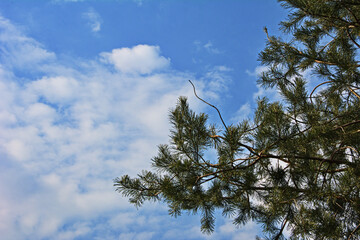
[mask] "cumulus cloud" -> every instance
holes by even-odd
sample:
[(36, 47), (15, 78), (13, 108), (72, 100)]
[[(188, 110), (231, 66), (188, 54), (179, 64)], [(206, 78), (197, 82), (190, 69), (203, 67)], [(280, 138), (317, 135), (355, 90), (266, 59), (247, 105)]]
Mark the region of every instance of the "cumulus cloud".
[[(83, 13), (83, 17), (88, 21), (88, 24), (91, 29), (91, 31), (95, 33), (100, 31), (101, 29), (102, 18), (101, 17), (98, 12), (93, 9), (94, 8), (89, 8), (88, 11), (87, 11)], [(75, 0), (71, 0), (73, 1)]]
[(130, 48), (125, 48), (115, 49), (110, 53), (105, 52), (100, 54), (103, 58), (104, 61), (112, 64), (120, 71), (124, 73), (133, 73), (148, 74), (156, 70), (160, 70), (166, 68), (170, 65), (170, 59), (164, 57), (160, 55), (160, 50), (159, 46), (139, 45)]
[[(121, 48), (101, 53), (99, 59), (88, 61), (76, 60), (77, 64), (72, 67), (65, 66), (57, 60), (56, 54), (46, 49), (35, 40), (26, 36), (7, 20), (0, 17), (0, 39), (1, 45), (0, 72), (0, 94), (2, 98), (0, 105), (0, 235), (5, 239), (73, 239), (77, 237), (89, 237), (89, 239), (113, 239), (123, 235), (140, 239), (153, 237), (153, 231), (146, 228), (150, 219), (141, 223), (141, 217), (136, 216), (139, 226), (131, 228), (132, 223), (128, 223), (124, 213), (135, 214), (129, 210), (128, 202), (113, 190), (112, 179), (126, 173), (133, 175), (150, 166), (149, 160), (156, 154), (156, 144), (167, 142), (169, 125), (167, 117), (169, 109), (174, 106), (179, 96), (183, 95), (188, 96), (192, 107), (199, 110), (203, 105), (196, 101), (187, 79), (194, 79), (200, 91), (214, 95), (220, 93), (226, 79), (226, 67), (219, 67), (212, 70), (204, 78), (196, 79), (191, 74), (180, 72), (170, 68), (170, 60), (160, 54), (160, 46), (138, 45), (131, 48)], [(23, 76), (20, 81), (13, 72), (13, 68), (29, 71), (27, 63), (32, 66), (31, 71), (37, 71), (42, 74), (29, 77)], [(154, 222), (159, 231), (169, 217), (164, 209), (165, 216), (161, 222)], [(160, 210), (148, 208), (155, 214)], [(103, 61), (115, 66), (117, 71)], [(186, 228), (192, 223), (186, 223), (182, 228)]]

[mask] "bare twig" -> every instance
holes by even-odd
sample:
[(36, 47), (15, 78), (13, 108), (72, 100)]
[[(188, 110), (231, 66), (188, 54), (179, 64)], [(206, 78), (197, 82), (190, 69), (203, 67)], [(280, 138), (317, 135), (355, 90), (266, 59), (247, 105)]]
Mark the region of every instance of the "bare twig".
[(217, 110), (219, 116), (226, 130), (228, 130), (228, 129), (225, 123), (219, 110), (218, 109), (218, 108), (211, 104), (207, 102), (201, 98), (197, 95), (195, 87), (191, 80), (189, 80), (189, 81), (193, 87), (194, 93), (197, 98), (203, 102)]

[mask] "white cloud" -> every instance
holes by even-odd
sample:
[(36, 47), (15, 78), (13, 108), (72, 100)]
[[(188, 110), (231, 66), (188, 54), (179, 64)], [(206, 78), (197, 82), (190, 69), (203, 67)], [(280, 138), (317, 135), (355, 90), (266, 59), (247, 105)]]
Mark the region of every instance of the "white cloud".
[(54, 53), (45, 50), (41, 44), (32, 39), (27, 37), (23, 34), (12, 24), (6, 19), (0, 16), (0, 49), (2, 62), (8, 66), (15, 67), (19, 67), (25, 69), (31, 69), (36, 64), (43, 63), (47, 61), (55, 60), (56, 57)]
[[(83, 16), (88, 22), (88, 24), (91, 29), (91, 31), (95, 33), (100, 31), (101, 29), (102, 18), (101, 17), (98, 12), (93, 9), (94, 8), (89, 8), (84, 14), (83, 12)], [(73, 1), (75, 1), (74, 0), (70, 0)], [(75, 0), (76, 1), (78, 0)]]
[[(115, 226), (115, 222), (126, 223), (126, 219), (113, 218), (132, 209), (124, 198), (114, 191), (112, 179), (125, 173), (134, 174), (150, 166), (150, 158), (156, 154), (156, 144), (167, 143), (169, 124), (167, 116), (170, 107), (174, 107), (178, 97), (182, 95), (188, 96), (191, 106), (196, 109), (206, 106), (196, 100), (187, 79), (192, 79), (196, 82), (198, 90), (206, 95), (210, 93), (216, 97), (223, 89), (227, 68), (223, 66), (210, 71), (203, 79), (197, 80), (191, 74), (179, 72), (170, 68), (170, 60), (160, 55), (159, 46), (140, 45), (130, 48), (115, 49), (111, 52), (101, 53), (101, 60), (115, 65), (119, 71), (113, 71), (111, 67), (98, 60), (86, 61), (77, 60), (77, 64), (72, 67), (65, 66), (56, 60), (56, 55), (34, 40), (25, 36), (7, 20), (0, 18), (0, 40), (3, 53), (10, 57), (11, 61), (1, 59), (0, 64), (0, 94), (2, 98), (0, 106), (0, 235), (5, 239), (71, 239), (81, 236), (104, 236), (100, 239), (114, 239), (114, 235), (105, 236), (108, 232), (116, 232), (116, 238), (121, 234)], [(27, 72), (28, 68), (27, 63), (31, 64), (31, 71), (41, 72), (41, 77), (22, 78), (21, 82), (12, 72), (15, 67)], [(138, 233), (134, 238), (151, 238), (153, 232), (146, 230)], [(133, 234), (133, 229), (124, 228), (123, 234)], [(31, 49), (25, 60), (21, 56), (30, 49)], [(148, 220), (139, 227), (147, 228)], [(160, 228), (166, 220), (155, 224)], [(141, 217), (137, 216), (136, 222), (141, 222)], [(99, 218), (104, 219), (102, 223), (97, 222)], [(170, 218), (165, 211), (166, 219)]]
[(236, 123), (241, 122), (241, 121), (249, 118), (251, 113), (253, 112), (251, 108), (251, 104), (248, 102), (244, 104), (236, 111), (235, 115), (231, 120)]
[(228, 239), (236, 240), (249, 239), (255, 239), (257, 234), (259, 231), (258, 227), (254, 222), (250, 222), (245, 225), (246, 226), (241, 226), (237, 228), (230, 220), (227, 220), (223, 225), (219, 227), (219, 235), (223, 237), (228, 236), (227, 240)]
[(249, 76), (260, 77), (262, 73), (268, 70), (268, 67), (266, 66), (257, 66), (254, 71), (245, 70), (247, 71), (245, 71)]
[(15, 160), (25, 160), (28, 156), (30, 153), (29, 149), (26, 146), (21, 140), (17, 139), (13, 139), (11, 140), (3, 145), (3, 146), (9, 155)]
[(105, 52), (100, 54), (105, 62), (114, 64), (117, 69), (124, 73), (134, 73), (147, 74), (151, 73), (156, 70), (160, 70), (166, 68), (170, 65), (170, 59), (160, 56), (160, 48), (157, 46), (142, 45), (138, 45), (131, 48), (125, 48), (115, 49), (110, 53)]
[(55, 77), (45, 77), (41, 79), (28, 83), (28, 91), (38, 97), (44, 97), (48, 101), (52, 103), (64, 103), (68, 102), (72, 100), (79, 94), (81, 94), (81, 89), (79, 88), (79, 84), (75, 79), (62, 76)]
[(24, 113), (24, 117), (28, 122), (32, 123), (36, 122), (37, 123), (50, 124), (54, 121), (56, 114), (56, 110), (49, 106), (49, 105), (37, 102), (28, 106)]

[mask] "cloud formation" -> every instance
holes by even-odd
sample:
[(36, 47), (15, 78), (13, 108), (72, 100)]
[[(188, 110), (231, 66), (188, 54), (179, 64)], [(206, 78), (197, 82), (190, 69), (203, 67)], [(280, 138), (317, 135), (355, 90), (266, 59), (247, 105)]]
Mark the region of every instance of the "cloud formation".
[[(101, 53), (98, 59), (90, 60), (77, 60), (65, 66), (56, 54), (46, 49), (37, 41), (26, 36), (7, 20), (0, 16), (0, 44), (1, 48), (0, 69), (0, 132), (0, 235), (5, 239), (72, 239), (90, 236), (91, 239), (113, 239), (127, 236), (136, 239), (161, 239), (166, 233), (159, 234), (162, 230), (163, 223), (170, 219), (163, 207), (144, 207), (153, 214), (146, 216), (139, 216), (120, 195), (114, 192), (111, 179), (126, 173), (133, 175), (150, 166), (149, 159), (156, 154), (156, 144), (167, 142), (169, 125), (167, 117), (169, 109), (174, 106), (179, 96), (183, 95), (188, 96), (193, 109), (201, 109), (199, 101), (195, 101), (188, 79), (194, 79), (201, 93), (215, 96), (219, 91), (218, 87), (224, 83), (226, 68), (222, 67), (211, 71), (202, 79), (196, 79), (193, 75), (171, 69), (169, 58), (162, 56), (158, 46), (138, 45), (131, 48), (120, 48)], [(173, 226), (176, 230), (189, 228), (193, 224), (189, 222), (181, 226)], [(19, 77), (14, 69), (28, 73)], [(154, 221), (154, 215), (163, 222)], [(157, 229), (149, 230), (149, 222), (152, 227)], [(157, 215), (166, 213), (162, 218)]]
[(127, 48), (113, 49), (111, 53), (104, 52), (100, 54), (105, 62), (111, 63), (120, 71), (124, 73), (134, 73), (147, 74), (151, 73), (156, 70), (161, 70), (167, 68), (170, 64), (170, 59), (164, 57), (160, 55), (160, 50), (159, 46), (138, 45), (131, 48)]

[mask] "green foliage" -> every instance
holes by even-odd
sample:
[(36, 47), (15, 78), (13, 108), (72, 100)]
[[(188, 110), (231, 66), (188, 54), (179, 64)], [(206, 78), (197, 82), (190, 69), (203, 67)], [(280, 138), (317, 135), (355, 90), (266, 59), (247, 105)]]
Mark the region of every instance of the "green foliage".
[[(236, 225), (242, 225), (252, 220), (261, 223), (269, 239), (284, 239), (283, 232), (286, 227), (291, 233), (290, 239), (360, 239), (360, 98), (359, 94), (360, 84), (359, 60), (360, 40), (360, 4), (358, 0), (280, 0), (281, 4), (290, 10), (289, 18), (281, 24), (284, 33), (292, 36), (289, 41), (270, 36), (265, 28), (268, 39), (267, 46), (259, 55), (260, 60), (268, 69), (258, 81), (264, 87), (276, 88), (282, 96), (282, 102), (271, 102), (266, 99), (259, 99), (254, 119), (250, 122), (244, 121), (236, 125), (226, 126), (221, 131), (208, 124), (206, 114), (197, 114), (190, 109), (185, 98), (181, 98), (170, 116), (172, 127), (170, 134), (171, 141), (169, 145), (160, 145), (158, 155), (151, 160), (155, 172), (144, 171), (133, 179), (126, 175), (115, 180), (116, 189), (138, 207), (146, 200), (163, 201), (169, 206), (169, 213), (176, 217), (184, 211), (201, 215), (201, 229), (208, 234), (214, 230), (214, 210), (221, 209), (225, 217), (231, 217)], [(207, 153), (212, 149), (216, 149), (217, 157)]]

